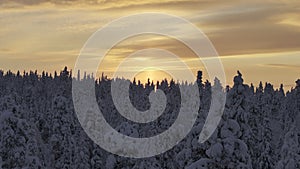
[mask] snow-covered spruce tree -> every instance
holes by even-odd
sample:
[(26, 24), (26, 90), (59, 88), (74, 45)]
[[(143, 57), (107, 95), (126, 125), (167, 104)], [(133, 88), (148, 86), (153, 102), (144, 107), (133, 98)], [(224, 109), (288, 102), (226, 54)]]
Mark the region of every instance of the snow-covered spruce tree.
[[(206, 151), (206, 154), (211, 161), (211, 167), (221, 169), (230, 169), (239, 168), (252, 169), (252, 163), (249, 150), (247, 144), (246, 144), (250, 136), (250, 130), (248, 124), (248, 104), (245, 98), (247, 97), (249, 91), (249, 87), (243, 84), (242, 74), (238, 71), (238, 75), (234, 77), (234, 85), (232, 89), (227, 93), (227, 101), (223, 118), (218, 131), (215, 133), (217, 137), (211, 141), (210, 140), (211, 144)], [(208, 160), (204, 161), (207, 162)]]
[[(93, 143), (87, 135), (83, 129), (81, 125), (92, 127), (93, 123), (94, 125), (94, 120), (92, 116), (91, 118), (91, 111), (90, 109), (86, 109), (86, 113), (82, 116), (83, 120), (82, 119), (83, 124), (80, 124), (76, 117), (73, 122), (75, 122), (70, 127), (72, 135), (71, 134), (72, 139), (70, 143), (74, 143), (69, 146), (73, 147), (69, 149), (73, 150), (71, 152), (72, 155), (71, 166), (70, 168), (75, 168), (80, 169), (91, 168), (92, 160), (91, 156), (92, 152)], [(80, 84), (78, 85), (90, 84), (90, 81), (94, 81), (94, 78), (89, 76), (85, 75), (83, 79), (80, 81), (76, 81)], [(82, 90), (81, 93), (82, 94), (86, 95), (90, 95), (92, 94), (84, 91), (83, 90), (85, 88), (78, 88)], [(73, 112), (72, 117), (76, 116), (73, 109), (71, 109)]]
[[(66, 91), (69, 88), (61, 88), (58, 94), (53, 98), (51, 111), (52, 113), (50, 125), (51, 127), (50, 131), (49, 144), (51, 148), (52, 154), (50, 157), (52, 161), (51, 163), (53, 168), (70, 168), (72, 159), (72, 155), (75, 150), (70, 148), (74, 147), (74, 142), (73, 138), (75, 134), (75, 115), (72, 106), (71, 98), (67, 97), (69, 96)], [(66, 70), (61, 73), (61, 79), (59, 83), (68, 83), (68, 74)]]
[(91, 151), (92, 143), (84, 131), (82, 129), (78, 131), (77, 131), (74, 137), (75, 141), (75, 147), (73, 148), (74, 154), (72, 162), (72, 168), (82, 169), (91, 168)]
[(26, 168), (39, 169), (45, 167), (43, 160), (43, 155), (40, 148), (41, 142), (37, 139), (39, 133), (35, 131), (33, 127), (24, 119), (17, 118), (12, 112), (4, 111), (0, 113), (0, 155), (2, 162), (2, 166), (0, 166), (4, 169), (9, 169)]
[(275, 161), (275, 164), (280, 158), (280, 150), (283, 143), (284, 137), (286, 132), (285, 131), (285, 117), (286, 113), (287, 101), (285, 95), (284, 89), (283, 88), (283, 84), (281, 84), (279, 90), (276, 90), (273, 99), (273, 119), (271, 123), (272, 123), (274, 127), (273, 127), (272, 131), (273, 135), (272, 140), (274, 149), (273, 150), (274, 155), (273, 157)]
[(299, 145), (300, 147), (299, 140), (299, 127), (298, 129), (297, 124), (294, 123), (286, 134), (284, 138), (284, 142), (281, 149), (280, 155), (280, 159), (276, 166), (276, 169), (295, 169), (300, 167), (300, 153), (299, 155), (300, 150)]
[(259, 129), (261, 134), (260, 139), (256, 142), (259, 142), (256, 147), (257, 147), (257, 151), (256, 156), (252, 156), (255, 157), (255, 164), (254, 164), (256, 168), (263, 169), (273, 168), (274, 164), (274, 160), (273, 156), (275, 156), (274, 153), (274, 148), (275, 144), (273, 144), (272, 139), (273, 135), (272, 134), (273, 127), (271, 123), (274, 119), (275, 110), (275, 106), (273, 106), (273, 100), (275, 93), (272, 85), (268, 83), (266, 83), (266, 85), (264, 89), (264, 92), (261, 98), (258, 98), (262, 100), (261, 101), (260, 103), (261, 105), (258, 110), (260, 119), (259, 118), (260, 125)]
[(300, 124), (300, 80), (296, 80), (296, 88), (291, 91), (291, 92), (287, 94), (287, 105), (286, 109), (287, 109), (285, 118), (285, 122), (290, 124), (285, 124), (285, 131), (287, 131), (284, 137), (283, 143), (280, 152), (280, 159), (276, 166), (276, 169), (300, 168), (300, 147), (299, 149), (300, 141), (300, 131), (299, 133)]
[[(249, 96), (248, 98), (250, 102), (249, 113), (249, 118), (248, 123), (251, 129), (251, 136), (248, 141), (247, 145), (248, 145), (252, 161), (252, 165), (254, 169), (255, 167), (256, 169), (258, 161), (257, 157), (260, 156), (260, 152), (261, 150), (258, 144), (262, 139), (262, 125), (261, 120), (262, 122), (262, 117), (260, 111), (260, 106), (263, 94), (263, 87), (261, 81), (259, 87), (260, 88), (256, 88), (256, 92), (253, 91), (253, 95)], [(251, 93), (254, 88), (253, 86), (253, 89), (251, 88)]]

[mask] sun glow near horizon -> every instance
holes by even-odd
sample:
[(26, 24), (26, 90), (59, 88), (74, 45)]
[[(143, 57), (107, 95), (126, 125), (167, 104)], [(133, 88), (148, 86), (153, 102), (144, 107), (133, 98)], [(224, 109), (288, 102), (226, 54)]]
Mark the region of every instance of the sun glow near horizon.
[[(259, 81), (270, 82), (276, 87), (282, 83), (288, 86), (293, 86), (296, 79), (300, 78), (300, 21), (299, 14), (300, 1), (268, 1), (264, 2), (256, 1), (200, 1), (189, 0), (161, 1), (156, 0), (136, 1), (91, 1), (87, 2), (76, 0), (72, 1), (28, 1), (14, 0), (14, 1), (0, 1), (0, 22), (1, 26), (0, 31), (0, 69), (14, 71), (33, 70), (52, 72), (61, 70), (65, 66), (73, 69), (80, 50), (91, 35), (104, 25), (120, 17), (143, 12), (161, 12), (179, 16), (188, 20), (201, 29), (209, 38), (218, 52), (224, 67), (228, 84), (232, 86), (232, 79), (238, 69), (242, 72), (246, 83), (253, 83), (258, 86)], [(113, 49), (108, 54), (103, 64), (99, 65), (99, 72), (103, 72), (110, 77), (124, 58), (133, 52), (147, 48), (158, 48), (167, 50), (179, 56), (189, 67), (194, 74), (199, 70), (204, 71), (203, 80), (208, 79), (205, 68), (199, 59), (183, 45), (173, 39), (159, 36), (144, 36), (132, 38), (120, 43)], [(145, 82), (149, 78), (154, 80), (171, 79), (170, 75), (157, 71), (150, 70), (139, 73), (135, 76)], [(140, 56), (135, 58), (137, 64), (141, 62), (150, 62), (151, 58)], [(128, 67), (127, 70), (132, 71), (133, 67)], [(175, 62), (168, 59), (169, 63)], [(172, 66), (169, 70), (176, 69)], [(182, 68), (176, 68), (179, 72)]]
[(149, 82), (156, 84), (157, 81), (161, 82), (163, 80), (167, 79), (169, 82), (172, 78), (173, 80), (172, 76), (165, 72), (161, 70), (152, 67), (148, 67), (150, 68), (147, 68), (143, 71), (136, 74), (134, 78), (137, 80), (141, 80), (139, 81), (143, 84), (147, 84), (149, 78)]

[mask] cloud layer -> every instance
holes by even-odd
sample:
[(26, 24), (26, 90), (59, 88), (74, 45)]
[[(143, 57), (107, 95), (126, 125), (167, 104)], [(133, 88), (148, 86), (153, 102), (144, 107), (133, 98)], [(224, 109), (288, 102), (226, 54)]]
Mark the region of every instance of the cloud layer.
[[(40, 70), (45, 69), (49, 71), (60, 70), (65, 64), (72, 68), (75, 63), (79, 51), (86, 41), (95, 31), (111, 21), (122, 16), (142, 12), (164, 12), (182, 17), (190, 21), (204, 31), (215, 46), (220, 55), (225, 59), (224, 63), (228, 76), (233, 76), (233, 69), (241, 68), (254, 74), (253, 69), (258, 71), (263, 67), (269, 68), (258, 74), (263, 74), (266, 80), (274, 80), (270, 74), (276, 69), (280, 69), (290, 75), (288, 82), (293, 83), (296, 72), (292, 75), (289, 68), (300, 65), (300, 57), (287, 58), (292, 53), (298, 53), (300, 49), (300, 2), (291, 0), (271, 1), (241, 1), (231, 0), (227, 1), (185, 0), (169, 0), (165, 1), (157, 0), (147, 0), (143, 1), (135, 0), (128, 1), (120, 0), (92, 0), (86, 1), (78, 0), (0, 0), (0, 45), (0, 68), (13, 70), (20, 69), (36, 69)], [(153, 36), (128, 39), (111, 50), (105, 61), (103, 69), (111, 70), (110, 65), (115, 65), (125, 57), (135, 51), (150, 47), (155, 48), (162, 48), (173, 52), (186, 60), (192, 69), (202, 68), (189, 63), (195, 56), (185, 46), (170, 38)], [(265, 63), (265, 54), (274, 54), (274, 58), (282, 57), (273, 63), (271, 59), (267, 59), (269, 63)], [(238, 60), (247, 58), (252, 61), (245, 64)], [(250, 82), (256, 82), (257, 78), (251, 75)], [(281, 65), (283, 60), (287, 60), (285, 66)]]

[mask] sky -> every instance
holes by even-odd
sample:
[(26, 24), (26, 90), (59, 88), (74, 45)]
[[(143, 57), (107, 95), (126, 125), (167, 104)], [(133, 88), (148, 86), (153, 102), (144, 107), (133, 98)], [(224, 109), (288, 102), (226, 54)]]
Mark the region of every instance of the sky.
[[(178, 16), (188, 20), (204, 32), (216, 49), (222, 62), (226, 76), (227, 84), (232, 85), (232, 80), (238, 69), (242, 72), (245, 83), (253, 83), (256, 87), (260, 81), (273, 83), (276, 88), (282, 83), (288, 88), (292, 87), (300, 76), (300, 0), (269, 0), (262, 2), (258, 0), (229, 0), (225, 1), (209, 0), (129, 0), (15, 0), (0, 0), (0, 69), (5, 71), (10, 70), (14, 71), (33, 70), (53, 72), (62, 70), (66, 66), (73, 69), (80, 51), (90, 36), (100, 28), (114, 20), (124, 16), (146, 12), (160, 12)], [(113, 74), (120, 63), (128, 56), (137, 51), (149, 48), (157, 48), (169, 51), (179, 56), (189, 67), (195, 75), (198, 69), (204, 71), (204, 78), (208, 78), (207, 73), (201, 61), (191, 50), (174, 38), (155, 35), (141, 35), (126, 39), (118, 44), (108, 52), (99, 68), (99, 73), (103, 72), (109, 76)], [(145, 71), (136, 73), (136, 77), (145, 82), (148, 76), (153, 80), (159, 80), (165, 78), (171, 78), (170, 74), (162, 72), (154, 67), (145, 67)], [(148, 55), (139, 54), (133, 57), (134, 63), (151, 62), (155, 64), (154, 60), (172, 63), (172, 60), (164, 60), (164, 56)], [(170, 71), (175, 70), (180, 71), (180, 67), (173, 66)], [(127, 71), (134, 71), (134, 67), (127, 67)]]

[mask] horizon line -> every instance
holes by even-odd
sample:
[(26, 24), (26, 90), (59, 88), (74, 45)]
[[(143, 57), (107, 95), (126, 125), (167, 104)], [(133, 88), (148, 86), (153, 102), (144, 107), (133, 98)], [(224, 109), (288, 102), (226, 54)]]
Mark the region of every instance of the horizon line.
[[(52, 73), (47, 71), (29, 70), (30, 71), (23, 70), (22, 73), (23, 71), (22, 75), (20, 70), (15, 71), (11, 71), (10, 69), (6, 71), (2, 69), (0, 69), (0, 74), (1, 76), (5, 76), (11, 74), (15, 76), (20, 76), (22, 77), (29, 76), (32, 74), (37, 75), (39, 79), (43, 77), (43, 73), (45, 73), (44, 76), (53, 78), (54, 79), (56, 77), (60, 77), (64, 71), (66, 71), (70, 74), (67, 75), (73, 79), (78, 79), (78, 73), (74, 74), (72, 69), (68, 69), (67, 65), (61, 70), (56, 70)], [(93, 79), (96, 81), (103, 79), (108, 80), (117, 80), (115, 79), (127, 80), (131, 82), (132, 84), (135, 80), (145, 87), (147, 83), (140, 83), (143, 81), (134, 77), (134, 81), (127, 78), (121, 77), (117, 77), (113, 78), (109, 77), (102, 72), (102, 75), (96, 78), (94, 77), (93, 73), (91, 74), (86, 74), (86, 71), (84, 71), (83, 74), (83, 78), (80, 78), (81, 80), (88, 79)], [(165, 78), (158, 80), (154, 81), (147, 77), (147, 79), (151, 80), (149, 84), (153, 83), (155, 87), (157, 83), (167, 82), (171, 82), (172, 81), (176, 84), (192, 84), (197, 82), (197, 77), (194, 82), (189, 82), (182, 80), (177, 80), (175, 81), (172, 77), (171, 79)], [(281, 84), (283, 87), (290, 87), (290, 90), (287, 90), (287, 92), (297, 87), (297, 80), (300, 80), (300, 78), (299, 78), (295, 80), (295, 84), (294, 85), (290, 84), (286, 84), (280, 83), (279, 87), (275, 86), (271, 83), (266, 81), (264, 82), (260, 80), (260, 83), (265, 84), (264, 87), (268, 84), (269, 84), (273, 87), (274, 91), (281, 88)], [(205, 82), (212, 84), (212, 82), (207, 79), (200, 79), (203, 80), (201, 84), (205, 84)], [(231, 85), (227, 83), (226, 85), (221, 84), (223, 88), (229, 87), (231, 88), (235, 85)], [(246, 83), (242, 83), (249, 86), (254, 86), (252, 87), (257, 88), (260, 86), (256, 86), (252, 83)], [(203, 72), (202, 70), (198, 70), (198, 72)], [(219, 80), (217, 77), (214, 78)], [(80, 72), (80, 77), (81, 77), (81, 73)], [(85, 75), (86, 77), (85, 79), (84, 77)]]

